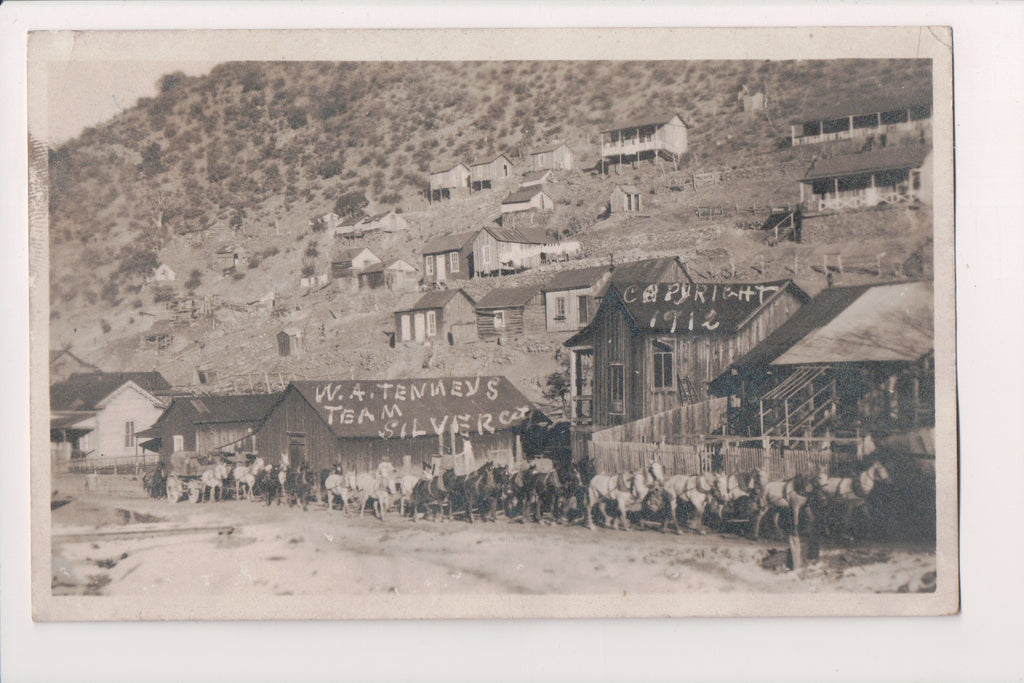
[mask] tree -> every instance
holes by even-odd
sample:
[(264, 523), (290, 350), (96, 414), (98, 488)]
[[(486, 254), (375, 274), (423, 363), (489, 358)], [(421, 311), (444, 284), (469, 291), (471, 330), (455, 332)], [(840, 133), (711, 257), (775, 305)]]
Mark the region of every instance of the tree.
[(334, 207), (334, 213), (344, 217), (363, 214), (363, 209), (369, 205), (369, 201), (364, 194), (357, 191), (353, 191), (341, 195), (337, 200)]
[(160, 173), (164, 170), (162, 164), (162, 150), (159, 144), (155, 142), (144, 148), (141, 154), (142, 158), (142, 162), (139, 168), (147, 178), (151, 178), (155, 175)]
[(569, 370), (566, 368), (563, 370), (549, 374), (546, 378), (544, 387), (542, 391), (542, 396), (549, 401), (559, 401), (565, 412), (567, 405), (567, 398), (569, 394), (570, 387)]
[(193, 269), (190, 275), (188, 280), (186, 281), (185, 286), (190, 292), (193, 291), (199, 287), (201, 283), (201, 272), (197, 269)]

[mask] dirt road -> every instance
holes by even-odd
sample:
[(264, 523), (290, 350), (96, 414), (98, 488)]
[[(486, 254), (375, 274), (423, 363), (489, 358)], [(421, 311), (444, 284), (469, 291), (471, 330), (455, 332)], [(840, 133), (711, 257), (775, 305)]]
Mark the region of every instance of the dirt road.
[[(823, 548), (820, 559), (795, 572), (762, 567), (762, 561), (785, 543), (748, 540), (723, 534), (666, 533), (649, 529), (626, 532), (571, 526), (511, 523), (499, 515), (498, 522), (412, 522), (393, 513), (380, 522), (368, 514), (361, 519), (314, 504), (308, 510), (244, 501), (194, 504), (95, 496), (80, 498), (53, 512), (53, 594), (139, 596), (268, 595), (477, 594), (581, 594), (729, 592), (916, 592), (934, 586), (934, 549), (860, 544), (846, 548)], [(153, 534), (120, 534), (110, 539), (108, 532), (149, 532)]]

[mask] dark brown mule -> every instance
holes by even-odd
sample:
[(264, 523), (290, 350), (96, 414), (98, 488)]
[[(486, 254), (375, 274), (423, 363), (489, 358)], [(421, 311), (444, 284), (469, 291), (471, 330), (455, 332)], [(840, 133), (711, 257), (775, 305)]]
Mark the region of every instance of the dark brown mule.
[(475, 471), (467, 475), (463, 483), (462, 499), (464, 499), (466, 512), (470, 523), (473, 522), (473, 509), (482, 504), (486, 505), (482, 519), (486, 519), (488, 511), (492, 521), (496, 521), (497, 502), (500, 492), (500, 488), (495, 477), (493, 463), (487, 462)]

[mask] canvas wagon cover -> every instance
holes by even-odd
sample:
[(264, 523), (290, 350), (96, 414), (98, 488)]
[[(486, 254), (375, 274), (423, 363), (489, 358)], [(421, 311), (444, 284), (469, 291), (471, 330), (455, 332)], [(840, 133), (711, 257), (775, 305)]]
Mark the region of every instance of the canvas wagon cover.
[(398, 439), (447, 434), (453, 431), (471, 434), (486, 434), (513, 429), (528, 422), (536, 407), (504, 376), (476, 376), (412, 379), (295, 381), (291, 386), (298, 391), (338, 438), (367, 438)]

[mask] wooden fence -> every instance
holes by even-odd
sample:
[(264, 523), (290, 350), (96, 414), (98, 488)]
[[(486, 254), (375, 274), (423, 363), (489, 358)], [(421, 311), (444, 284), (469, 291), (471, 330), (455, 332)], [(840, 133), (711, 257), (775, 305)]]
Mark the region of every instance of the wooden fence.
[(159, 454), (148, 454), (140, 456), (99, 458), (90, 458), (79, 460), (53, 462), (52, 472), (58, 474), (102, 474), (115, 475), (140, 474), (155, 467), (159, 460)]
[(683, 435), (708, 434), (726, 423), (728, 406), (728, 397), (711, 397), (697, 403), (681, 405), (673, 409), (631, 422), (593, 432), (593, 441), (661, 441)]

